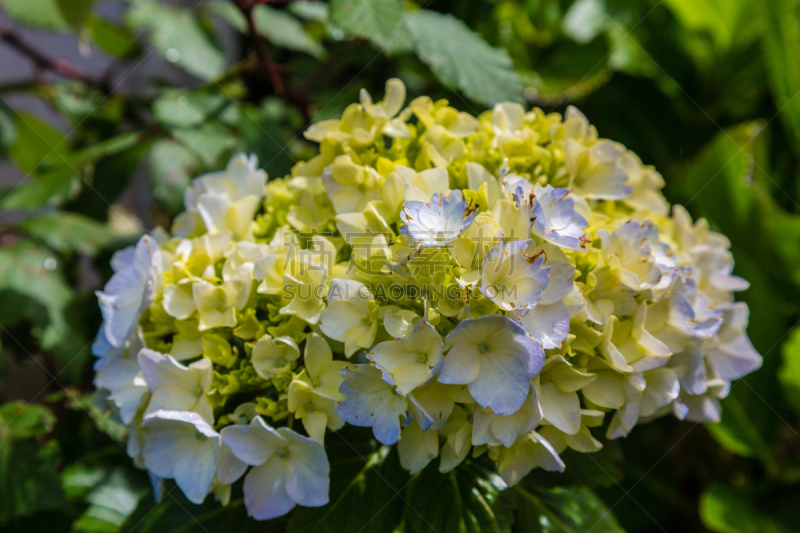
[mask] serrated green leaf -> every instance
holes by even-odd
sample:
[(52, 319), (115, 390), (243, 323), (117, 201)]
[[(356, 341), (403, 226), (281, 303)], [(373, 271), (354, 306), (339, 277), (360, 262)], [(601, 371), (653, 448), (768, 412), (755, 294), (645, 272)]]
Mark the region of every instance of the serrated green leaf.
[(792, 140), (796, 152), (800, 155), (800, 99), (796, 98), (800, 85), (800, 64), (797, 60), (800, 55), (800, 6), (790, 0), (769, 0), (763, 5), (768, 23), (763, 39), (766, 59), (772, 90), (780, 116), (787, 132)]
[(138, 44), (135, 38), (128, 29), (113, 23), (95, 15), (90, 15), (87, 21), (87, 28), (92, 39), (102, 51), (115, 57), (126, 57), (133, 54), (138, 48)]
[(192, 11), (175, 7), (152, 0), (137, 0), (128, 14), (129, 21), (135, 28), (144, 27), (148, 29), (150, 42), (164, 55), (168, 49), (174, 49), (177, 55), (175, 63), (194, 76), (207, 80), (215, 79), (224, 72), (226, 61), (224, 54), (212, 41), (199, 22), (196, 15)]
[(107, 246), (114, 239), (114, 235), (106, 225), (93, 219), (77, 214), (65, 212), (53, 212), (30, 217), (20, 224), (20, 228), (44, 242), (53, 249), (63, 253), (76, 252), (93, 255)]
[(405, 8), (403, 2), (399, 0), (332, 0), (330, 4), (330, 20), (348, 34), (368, 39), (378, 48), (383, 48), (392, 43), (396, 38), (396, 30), (402, 19)]
[(56, 0), (0, 0), (0, 4), (3, 8), (5, 13), (17, 22), (24, 25), (39, 29), (51, 31), (68, 31), (69, 25), (62, 15)]
[(148, 162), (151, 187), (155, 196), (171, 211), (177, 212), (183, 209), (184, 199), (183, 200), (184, 191), (190, 186), (192, 178), (199, 163), (197, 158), (189, 149), (174, 141), (165, 139), (155, 142), (148, 156)]
[(427, 64), (445, 85), (453, 89), (459, 89), (467, 96), (485, 105), (490, 106), (502, 101), (521, 101), (522, 88), (520, 79), (506, 50), (491, 47), (482, 38), (453, 16), (425, 10), (408, 15), (406, 23), (414, 37), (416, 51), (421, 60)]

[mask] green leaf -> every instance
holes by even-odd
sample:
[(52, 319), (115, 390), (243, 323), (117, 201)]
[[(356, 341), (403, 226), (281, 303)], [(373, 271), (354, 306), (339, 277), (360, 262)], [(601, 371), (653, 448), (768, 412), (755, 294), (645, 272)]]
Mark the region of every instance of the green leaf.
[(0, 404), (0, 438), (19, 439), (42, 436), (52, 431), (56, 419), (51, 410), (44, 406), (37, 404), (29, 404), (20, 400)]
[(32, 209), (48, 205), (55, 205), (74, 197), (80, 191), (81, 185), (80, 180), (71, 169), (61, 167), (40, 175), (33, 175), (26, 178), (19, 184), (8, 188), (0, 192), (0, 206), (8, 210), (21, 210)]
[(326, 3), (309, 0), (297, 0), (288, 4), (287, 8), (295, 15), (303, 19), (312, 21), (325, 22), (329, 19), (329, 7)]
[(174, 127), (189, 127), (201, 125), (212, 115), (218, 113), (228, 104), (228, 100), (222, 95), (216, 94), (203, 93), (175, 90), (177, 91), (168, 91), (154, 101), (153, 110), (156, 120), (167, 126)]
[(59, 453), (58, 442), (51, 440), (41, 446), (29, 438), (47, 434), (52, 428), (55, 418), (46, 408), (36, 405), (26, 405), (21, 402), (13, 402), (0, 406), (0, 468), (0, 525), (18, 516), (27, 516), (42, 510), (61, 508), (66, 505), (58, 476), (56, 472), (59, 462)]
[(171, 212), (180, 212), (184, 207), (184, 192), (190, 185), (199, 162), (196, 156), (189, 150), (175, 141), (165, 139), (155, 142), (149, 154), (148, 159), (150, 182), (154, 194)]
[(73, 31), (78, 32), (83, 28), (91, 12), (94, 0), (56, 0), (57, 4), (62, 16)]
[(210, 122), (196, 128), (176, 128), (172, 133), (175, 139), (189, 149), (203, 161), (209, 167), (214, 166), (221, 155), (235, 145), (236, 140), (232, 134), (224, 127), (217, 123)]
[(71, 157), (69, 142), (63, 134), (46, 122), (25, 111), (17, 112), (14, 118), (14, 123), (17, 134), (16, 139), (9, 152), (11, 157), (20, 169), (26, 173), (43, 172), (69, 163)]
[(721, 485), (714, 485), (702, 494), (699, 506), (699, 513), (705, 527), (712, 531), (723, 533), (792, 533), (800, 530), (782, 523), (754, 505), (753, 499), (739, 494), (731, 488)]
[(54, 270), (48, 270), (44, 265), (57, 261), (49, 250), (35, 245), (25, 240), (19, 240), (13, 244), (0, 249), (0, 290), (3, 294), (4, 305), (0, 310), (0, 323), (8, 324), (18, 320), (22, 317), (27, 317), (34, 325), (32, 333), (39, 339), (41, 348), (55, 352), (62, 357), (63, 364), (70, 364), (77, 356), (85, 356), (88, 352), (88, 348), (68, 320), (68, 307), (73, 298), (73, 291), (64, 279), (56, 262)]
[(776, 106), (787, 132), (792, 140), (796, 152), (800, 155), (800, 99), (795, 98), (800, 87), (800, 65), (797, 60), (800, 55), (800, 8), (797, 3), (790, 0), (769, 0), (763, 5), (768, 23), (763, 39), (766, 62)]
[(399, 0), (331, 0), (330, 5), (330, 20), (348, 34), (368, 39), (377, 47), (383, 48), (399, 38), (396, 34), (397, 28), (401, 21), (405, 8), (403, 2)]
[(43, 30), (56, 31), (67, 31), (69, 27), (60, 10), (58, 5), (57, 0), (0, 0), (0, 4), (6, 14), (20, 24)]
[(419, 475), (413, 478), (407, 489), (406, 497), (408, 504), (404, 511), (405, 520), (409, 526), (409, 532), (420, 532), (437, 531), (441, 533), (467, 532), (482, 533), (506, 531), (505, 514), (499, 516), (493, 506), (500, 492), (497, 473), (488, 474), (482, 469), (471, 463), (462, 465), (446, 474), (439, 473), (438, 464), (428, 465)]
[(491, 47), (476, 33), (469, 29), (464, 23), (450, 15), (444, 15), (433, 11), (423, 10), (407, 16), (407, 24), (415, 39), (415, 49), (420, 59), (428, 65), (444, 84), (453, 89), (460, 89), (466, 95), (482, 104), (490, 106), (501, 101), (521, 101), (522, 88), (520, 79), (506, 50)]
[(584, 487), (544, 489), (523, 487), (522, 485), (516, 485), (502, 493), (498, 506), (507, 506), (516, 511), (515, 531), (522, 533), (543, 533), (548, 532), (571, 533), (584, 533), (588, 531), (595, 533), (624, 533), (614, 516), (601, 500), (589, 489)]
[(795, 328), (789, 337), (783, 344), (781, 348), (782, 352), (782, 365), (779, 371), (778, 376), (780, 382), (783, 387), (785, 397), (792, 403), (795, 410), (800, 416), (800, 328)]
[(40, 239), (53, 249), (63, 253), (77, 252), (89, 255), (93, 255), (108, 246), (110, 242), (114, 239), (114, 235), (106, 225), (95, 220), (81, 215), (65, 212), (52, 212), (30, 218), (19, 224), (23, 230)]
[(129, 21), (135, 28), (144, 27), (148, 29), (151, 43), (164, 55), (171, 48), (176, 55), (175, 63), (191, 74), (201, 79), (210, 80), (217, 78), (224, 72), (226, 60), (222, 51), (212, 43), (209, 35), (205, 32), (198, 19), (191, 11), (174, 7), (151, 0), (136, 0), (128, 14)]
[(266, 5), (262, 4), (256, 6), (253, 11), (254, 20), (259, 33), (276, 46), (307, 53), (318, 59), (326, 57), (326, 50), (306, 32), (301, 23), (294, 17), (285, 11), (271, 8)]
[(373, 442), (364, 438), (365, 432), (357, 430), (331, 435), (325, 447), (331, 464), (331, 502), (322, 508), (297, 507), (292, 514), (287, 533), (340, 533), (354, 531), (365, 533), (382, 533), (395, 530), (399, 523), (403, 506), (402, 491), (407, 482), (408, 475), (400, 465), (395, 448), (382, 447), (375, 450)]
[[(795, 314), (794, 306), (785, 304), (797, 297), (798, 272), (795, 267), (800, 261), (800, 217), (785, 212), (767, 192), (773, 181), (763, 169), (765, 164), (762, 125), (754, 123), (733, 128), (719, 134), (689, 167), (684, 184), (684, 192), (698, 211), (695, 215), (706, 217), (712, 226), (731, 239), (731, 249), (736, 260), (735, 272), (751, 282), (750, 289), (737, 296), (748, 304), (751, 311), (748, 332), (755, 347), (763, 352), (768, 351), (782, 340)], [(771, 469), (777, 469), (771, 445), (781, 421), (769, 406), (780, 404), (779, 387), (775, 378), (777, 357), (766, 355), (763, 368), (734, 385), (730, 394), (722, 403), (722, 418), (718, 425), (709, 426), (710, 432), (721, 444), (734, 453), (757, 457)]]
[(0, 156), (5, 156), (8, 150), (13, 144), (17, 135), (15, 123), (10, 110), (4, 106), (0, 106)]
[(85, 149), (75, 153), (75, 165), (82, 166), (88, 163), (92, 163), (104, 157), (121, 153), (130, 150), (142, 142), (144, 136), (143, 132), (128, 132), (99, 142)]
[(528, 475), (522, 483), (526, 485), (530, 484), (540, 487), (564, 487), (585, 486), (591, 488), (600, 488), (613, 487), (622, 480), (623, 476), (622, 466), (624, 462), (619, 441), (603, 441), (603, 448), (594, 453), (582, 453), (569, 449), (560, 454), (563, 460), (568, 467), (564, 472), (548, 472), (542, 469), (536, 469)]
[(128, 29), (113, 23), (95, 15), (90, 15), (87, 21), (87, 27), (89, 34), (97, 46), (104, 52), (115, 57), (126, 57), (134, 54), (139, 47), (137, 42), (133, 34)]
[[(136, 509), (140, 501), (148, 494), (147, 490), (132, 484), (126, 475), (125, 470), (120, 467), (103, 473), (103, 477), (98, 483), (92, 483), (92, 489), (85, 498), (89, 506), (77, 520), (72, 524), (72, 533), (115, 533), (119, 532)], [(70, 481), (75, 482), (79, 472), (74, 471), (70, 473), (72, 477)], [(94, 481), (91, 476), (84, 475), (83, 480)]]
[(71, 393), (67, 398), (68, 400), (67, 405), (74, 411), (88, 414), (97, 429), (108, 436), (117, 443), (122, 443), (129, 432), (128, 427), (121, 423), (111, 410), (100, 407), (109, 405), (108, 397), (111, 392), (99, 389), (92, 394), (76, 395)]
[[(737, 40), (741, 41), (743, 32), (739, 31), (745, 23), (742, 19), (747, 2), (743, 0), (664, 0), (665, 5), (670, 8), (681, 23), (688, 29), (695, 32), (704, 32), (710, 35), (716, 47), (723, 50), (728, 48)], [(758, 21), (751, 18), (746, 21), (752, 26)]]

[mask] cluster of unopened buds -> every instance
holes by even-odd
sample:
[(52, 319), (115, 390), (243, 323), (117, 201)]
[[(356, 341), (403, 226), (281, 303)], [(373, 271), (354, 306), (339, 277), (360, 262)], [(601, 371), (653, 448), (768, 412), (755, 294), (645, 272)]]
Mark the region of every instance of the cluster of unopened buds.
[(438, 457), (438, 468), (445, 473), (469, 457), (488, 454), (509, 486), (537, 467), (558, 472), (566, 467), (559, 454), (568, 448), (589, 454), (600, 449), (599, 432), (611, 439), (626, 436), (636, 424), (667, 414), (698, 422), (716, 422), (732, 381), (758, 368), (762, 361), (745, 334), (749, 310), (732, 295), (749, 285), (734, 274), (728, 240), (676, 205), (669, 213), (660, 175), (619, 144), (600, 138), (581, 113), (570, 107), (565, 116), (504, 102), (476, 118), (423, 96), (405, 105), (405, 85), (389, 80), (384, 100), (374, 104), (366, 92), (337, 119), (315, 123), (304, 135), (321, 146), (317, 156), (294, 167), (290, 176), (269, 181), (253, 157), (235, 156), (224, 171), (198, 177), (185, 195), (185, 208), (168, 232), (158, 229), (113, 257), (114, 276), (98, 295), (104, 320), (95, 344), (97, 386), (130, 430), (128, 452), (157, 479), (172, 478), (192, 502), (201, 503), (210, 492), (226, 504), (233, 484), (242, 476), (246, 510), (258, 520), (281, 516), (296, 506), (321, 506), (329, 501), (329, 464), (324, 441), (346, 424), (370, 427), (379, 443), (396, 446), (402, 466), (414, 474)]

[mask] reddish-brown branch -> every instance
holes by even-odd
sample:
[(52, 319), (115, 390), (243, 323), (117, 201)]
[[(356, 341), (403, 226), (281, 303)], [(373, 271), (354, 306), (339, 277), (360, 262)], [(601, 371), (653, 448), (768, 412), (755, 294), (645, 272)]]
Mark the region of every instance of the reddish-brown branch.
[(10, 28), (0, 28), (0, 41), (6, 44), (31, 61), (36, 68), (40, 70), (46, 70), (70, 79), (75, 80), (97, 89), (106, 94), (110, 93), (111, 89), (106, 81), (93, 77), (69, 61), (62, 59), (52, 58), (47, 56), (21, 39), (19, 35)]

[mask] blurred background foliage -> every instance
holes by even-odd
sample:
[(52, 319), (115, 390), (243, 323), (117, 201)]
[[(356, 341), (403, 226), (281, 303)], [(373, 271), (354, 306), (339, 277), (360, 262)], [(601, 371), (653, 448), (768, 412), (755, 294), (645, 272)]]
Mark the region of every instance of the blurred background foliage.
[[(800, 327), (800, 150), (800, 4), (795, 0), (432, 0), (427, 3), (395, 0), (345, 0), (319, 1), (0, 0), (0, 342), (2, 346), (0, 405), (0, 531), (54, 532), (182, 531), (449, 532), (655, 532), (690, 531), (800, 533)], [(254, 152), (271, 177), (282, 176), (316, 149), (301, 136), (310, 121), (338, 116), (363, 87), (379, 97), (387, 77), (404, 79), (412, 98), (425, 93), (475, 114), (504, 99), (558, 111), (577, 104), (603, 136), (621, 142), (663, 173), (668, 197), (731, 238), (737, 273), (752, 283), (741, 297), (751, 308), (749, 335), (764, 358), (764, 368), (734, 384), (718, 425), (702, 426), (665, 419), (635, 428), (631, 436), (590, 455), (566, 452), (566, 474), (534, 473), (515, 489), (503, 491), (479, 459), (443, 477), (432, 466), (412, 479), (398, 467), (396, 453), (378, 447), (358, 427), (328, 444), (332, 465), (332, 504), (322, 509), (299, 508), (290, 518), (262, 524), (246, 518), (240, 495), (225, 509), (212, 502), (193, 507), (170, 485), (156, 504), (146, 474), (134, 468), (124, 451), (125, 429), (92, 403), (90, 342), (101, 320), (93, 292), (110, 276), (109, 255), (159, 224), (166, 227), (182, 206), (182, 193), (194, 175), (220, 168), (235, 151)]]

